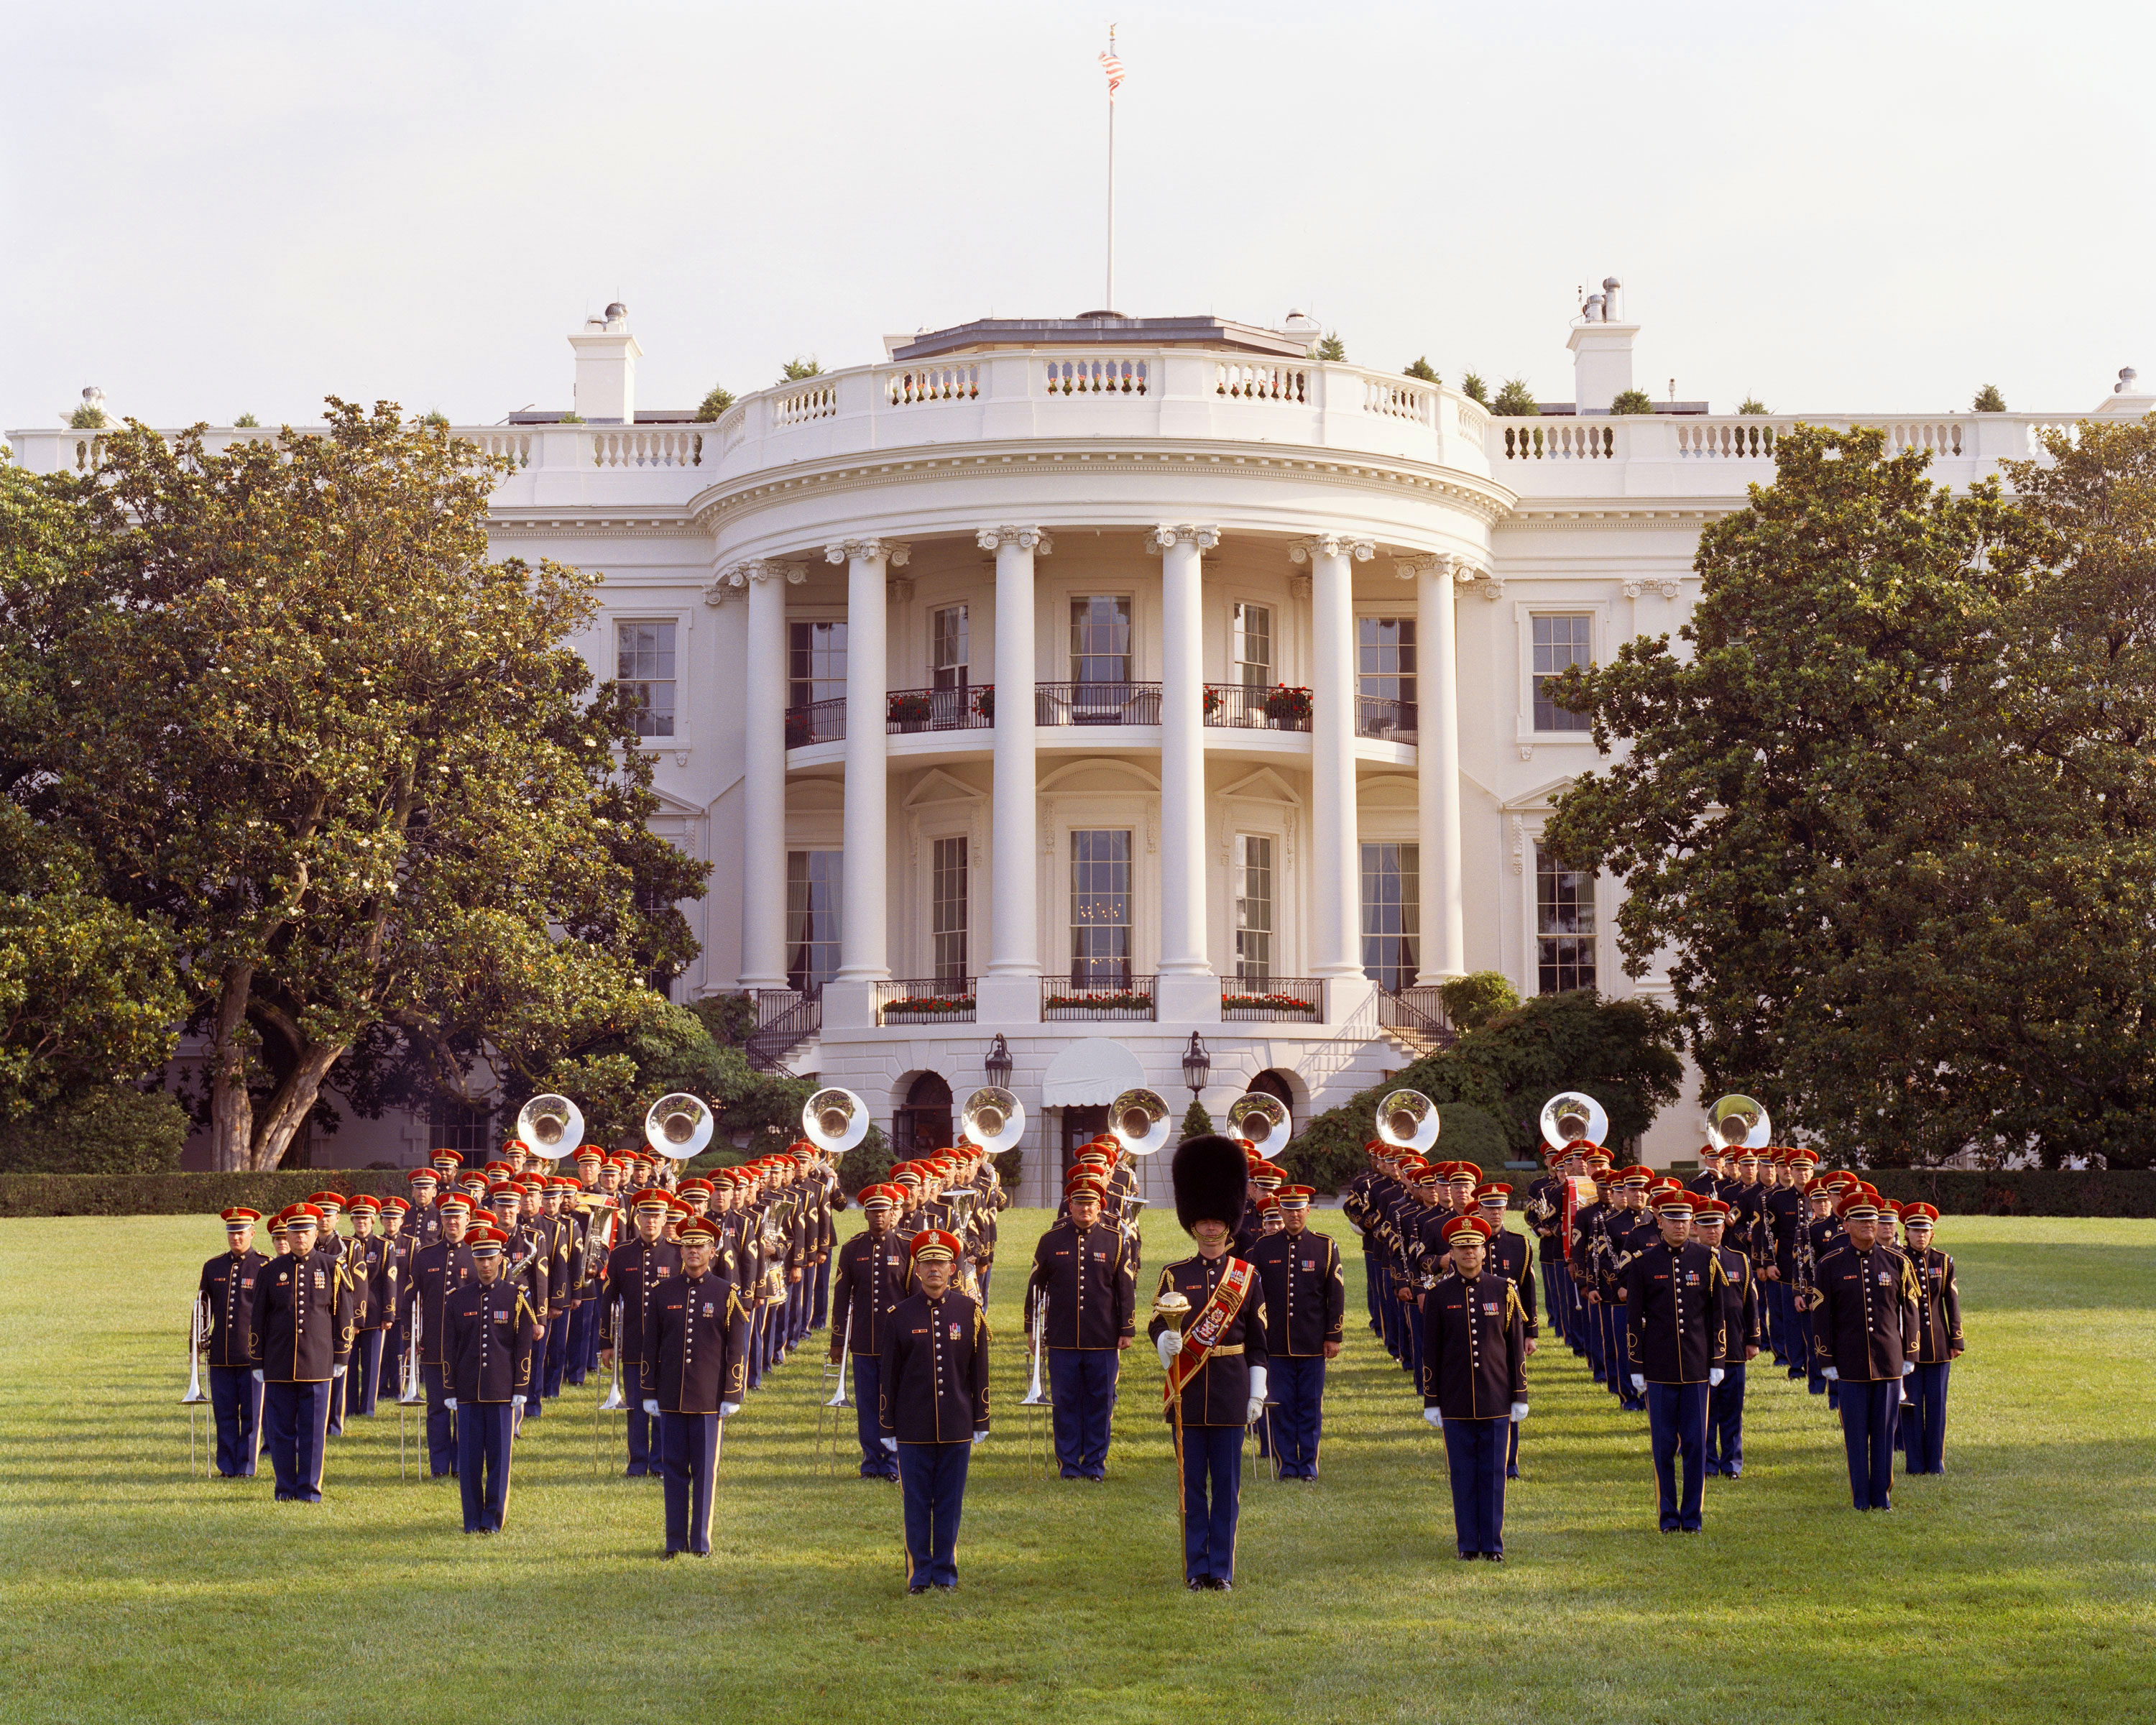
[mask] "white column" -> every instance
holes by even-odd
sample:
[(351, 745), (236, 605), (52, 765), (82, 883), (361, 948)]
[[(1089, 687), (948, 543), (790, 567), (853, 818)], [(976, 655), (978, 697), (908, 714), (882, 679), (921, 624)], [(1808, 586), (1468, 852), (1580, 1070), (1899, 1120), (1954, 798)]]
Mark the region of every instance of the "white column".
[(742, 942), (740, 984), (746, 989), (786, 988), (785, 923), (787, 887), (785, 713), (787, 691), (786, 594), (788, 585), (803, 578), (800, 566), (757, 560), (729, 571), (713, 591), (747, 589), (747, 614), (745, 709), (744, 839), (742, 886)]
[(1210, 526), (1163, 526), (1155, 529), (1149, 544), (1163, 555), (1160, 840), (1161, 917), (1156, 1010), (1161, 1022), (1218, 1022), (1219, 1016), (1219, 984), (1208, 957), (1204, 840), (1206, 806), (1203, 720), (1201, 554), (1219, 543), (1219, 530)]
[(996, 554), (992, 857), (989, 962), (977, 986), (977, 1019), (984, 1033), (1039, 1022), (1040, 961), (1037, 909), (1035, 715), (1034, 560), (1053, 550), (1049, 536), (1035, 526), (1006, 526), (978, 531), (978, 544)]
[(848, 567), (847, 701), (839, 969), (825, 994), (824, 1020), (835, 1027), (860, 1028), (875, 1024), (875, 983), (889, 980), (886, 937), (887, 848), (886, 705), (887, 570), (907, 562), (911, 547), (871, 537), (832, 544), (826, 548), (827, 560)]
[(1421, 933), (1418, 983), (1427, 988), (1465, 974), (1465, 962), (1454, 564), (1450, 557), (1401, 560), (1395, 565), (1401, 576), (1418, 583), (1418, 828)]
[(1357, 778), (1354, 746), (1358, 689), (1351, 562), (1373, 556), (1373, 542), (1329, 534), (1291, 547), (1293, 557), (1312, 564), (1313, 732), (1312, 850), (1313, 915), (1310, 947), (1312, 974), (1327, 980), (1328, 1020), (1342, 1022), (1368, 996), (1360, 959), (1360, 863)]

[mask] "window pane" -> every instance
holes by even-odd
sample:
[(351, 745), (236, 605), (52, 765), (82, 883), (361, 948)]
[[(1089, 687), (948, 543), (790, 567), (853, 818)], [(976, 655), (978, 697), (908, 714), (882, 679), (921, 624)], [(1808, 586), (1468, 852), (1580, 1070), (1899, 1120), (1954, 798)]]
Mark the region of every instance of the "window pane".
[(1273, 840), (1270, 836), (1243, 835), (1239, 839), (1235, 907), (1236, 979), (1261, 984), (1269, 981), (1272, 968), (1271, 941), (1274, 931)]
[(1584, 732), (1592, 729), (1589, 716), (1559, 708), (1547, 693), (1549, 682), (1570, 667), (1591, 664), (1591, 614), (1538, 615), (1532, 618), (1533, 725), (1537, 732)]
[(639, 737), (664, 738), (675, 736), (675, 623), (655, 622), (621, 622), (617, 624), (617, 676), (625, 691), (636, 704), (635, 725)]
[(1234, 608), (1234, 650), (1236, 680), (1245, 686), (1269, 687), (1274, 684), (1271, 610), (1267, 607), (1237, 603)]
[(789, 624), (789, 706), (803, 706), (817, 701), (843, 697), (845, 692), (847, 624), (842, 620), (824, 622), (802, 621)]
[(932, 686), (940, 689), (967, 687), (969, 661), (968, 607), (961, 605), (937, 609), (932, 617)]
[(940, 987), (962, 988), (968, 977), (968, 844), (964, 837), (935, 839), (932, 855), (932, 935), (935, 980)]
[(1132, 834), (1129, 829), (1077, 830), (1071, 833), (1071, 981), (1075, 984), (1128, 986), (1131, 977), (1131, 871)]
[(1366, 974), (1385, 988), (1397, 990), (1413, 986), (1419, 969), (1419, 846), (1410, 844), (1365, 844), (1361, 846), (1363, 960)]
[(804, 992), (817, 992), (836, 972), (839, 964), (841, 851), (793, 851), (788, 854), (788, 963), (789, 986)]
[(1131, 602), (1124, 597), (1075, 598), (1070, 603), (1072, 681), (1127, 683), (1132, 676), (1131, 632)]
[(1564, 869), (1538, 844), (1536, 848), (1537, 885), (1537, 916), (1539, 992), (1545, 994), (1596, 987), (1594, 878), (1591, 872)]
[(1415, 620), (1411, 618), (1364, 618), (1358, 619), (1359, 693), (1367, 697), (1412, 702), (1415, 698)]
[(454, 1150), (462, 1153), (488, 1153), (494, 1148), (491, 1132), (492, 1109), (487, 1106), (469, 1106), (437, 1100), (430, 1106), (430, 1128), (433, 1147)]

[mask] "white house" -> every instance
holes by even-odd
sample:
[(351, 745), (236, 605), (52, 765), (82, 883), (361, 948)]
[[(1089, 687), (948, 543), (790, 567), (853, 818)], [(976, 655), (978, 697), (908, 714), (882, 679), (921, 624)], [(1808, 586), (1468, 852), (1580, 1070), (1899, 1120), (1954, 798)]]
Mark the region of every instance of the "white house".
[[(2080, 414), (1714, 415), (1696, 403), (1612, 418), (1612, 398), (1631, 387), (1634, 337), (1610, 281), (1571, 328), (1577, 394), (1533, 418), (1496, 418), (1453, 388), (1310, 357), (1317, 326), (1294, 315), (1273, 329), (1204, 317), (987, 321), (885, 341), (886, 359), (752, 394), (714, 424), (637, 407), (637, 344), (620, 305), (575, 335), (574, 408), (458, 432), (516, 462), (493, 503), (496, 549), (603, 571), (605, 615), (581, 645), (597, 669), (639, 687), (669, 838), (715, 865), (710, 896), (690, 911), (705, 950), (676, 995), (753, 990), (767, 1024), (761, 1055), (857, 1090), (900, 1139), (942, 1137), (1000, 1035), (1029, 1118), (1024, 1196), (1040, 1202), (1116, 1088), (1143, 1081), (1181, 1107), (1193, 1034), (1209, 1057), (1209, 1106), (1260, 1085), (1305, 1115), (1403, 1067), (1442, 1025), (1434, 984), (1470, 970), (1500, 969), (1526, 993), (1591, 984), (1612, 995), (1655, 994), (1659, 979), (1623, 975), (1611, 931), (1613, 882), (1556, 868), (1537, 842), (1552, 799), (1596, 757), (1581, 721), (1543, 698), (1545, 680), (1633, 634), (1675, 632), (1692, 603), (1697, 535), (1772, 473), (1773, 440), (1797, 422), (1878, 424), (1960, 486), (2031, 450), (2033, 430)], [(483, 1141), (486, 1122), (352, 1122), (335, 1159), (412, 1159), (457, 1129)], [(94, 434), (13, 432), (18, 457), (36, 470), (93, 460)], [(1681, 1105), (1648, 1135), (1650, 1160), (1696, 1148), (1695, 1110)], [(2127, 372), (2100, 413), (2156, 407)]]

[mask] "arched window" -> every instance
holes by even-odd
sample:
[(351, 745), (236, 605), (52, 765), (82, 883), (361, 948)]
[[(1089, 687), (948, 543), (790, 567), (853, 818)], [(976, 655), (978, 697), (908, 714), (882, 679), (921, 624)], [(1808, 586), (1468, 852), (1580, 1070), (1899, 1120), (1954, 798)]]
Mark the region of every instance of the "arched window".
[(952, 1091), (947, 1081), (938, 1074), (930, 1070), (917, 1076), (908, 1088), (906, 1102), (893, 1111), (893, 1149), (899, 1157), (913, 1156), (952, 1147), (953, 1127)]

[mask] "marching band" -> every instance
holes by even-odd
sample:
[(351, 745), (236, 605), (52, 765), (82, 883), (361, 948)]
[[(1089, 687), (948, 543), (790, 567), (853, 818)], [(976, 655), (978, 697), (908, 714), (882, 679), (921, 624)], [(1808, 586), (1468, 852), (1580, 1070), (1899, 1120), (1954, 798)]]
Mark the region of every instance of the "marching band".
[[(1004, 1194), (993, 1158), (1023, 1134), (1024, 1108), (993, 1086), (968, 1099), (957, 1147), (902, 1162), (857, 1194), (866, 1226), (838, 1246), (839, 1160), (867, 1135), (867, 1106), (844, 1089), (819, 1091), (787, 1149), (691, 1176), (715, 1125), (701, 1099), (675, 1093), (651, 1106), (643, 1151), (600, 1151), (567, 1097), (534, 1097), (500, 1158), (475, 1169), (449, 1152), (408, 1175), (408, 1198), (317, 1193), (268, 1219), (275, 1256), (255, 1250), (256, 1211), (223, 1211), (227, 1249), (203, 1266), (190, 1320), (190, 1402), (211, 1407), (217, 1474), (249, 1478), (267, 1448), (279, 1501), (321, 1502), (326, 1440), (388, 1399), (421, 1414), (429, 1476), (458, 1478), (466, 1533), (502, 1529), (519, 1435), (564, 1393), (604, 1373), (598, 1410), (625, 1414), (625, 1476), (662, 1481), (665, 1555), (708, 1555), (726, 1421), (829, 1319), (829, 1409), (854, 1408), (860, 1477), (900, 1484), (907, 1591), (952, 1589), (969, 1455), (989, 1432), (988, 1291)], [(1379, 1101), (1367, 1168), (1341, 1195), (1362, 1247), (1368, 1327), (1444, 1437), (1459, 1558), (1504, 1562), (1503, 1520), (1543, 1321), (1627, 1413), (1644, 1414), (1661, 1531), (1700, 1532), (1707, 1478), (1742, 1479), (1747, 1371), (1764, 1354), (1840, 1416), (1854, 1507), (1889, 1511), (1896, 1450), (1907, 1474), (1942, 1473), (1950, 1365), (1964, 1348), (1954, 1260), (1933, 1245), (1936, 1209), (1891, 1203), (1851, 1171), (1818, 1173), (1815, 1152), (1772, 1144), (1767, 1111), (1743, 1096), (1717, 1101), (1692, 1183), (1616, 1163), (1602, 1106), (1579, 1091), (1552, 1097), (1540, 1120), (1547, 1170), (1523, 1194), (1524, 1234), (1506, 1227), (1513, 1189), (1470, 1162), (1436, 1161), (1437, 1105), (1404, 1089)], [(1196, 1250), (1158, 1272), (1146, 1330), (1163, 1369), (1161, 1411), (1173, 1436), (1188, 1589), (1231, 1589), (1246, 1440), (1282, 1481), (1318, 1481), (1327, 1366), (1342, 1353), (1346, 1292), (1339, 1243), (1309, 1224), (1314, 1193), (1275, 1160), (1291, 1124), (1275, 1098), (1250, 1096), (1229, 1110), (1229, 1132), (1186, 1139), (1171, 1158), (1178, 1219)], [(1137, 1335), (1141, 1209), (1133, 1160), (1166, 1148), (1172, 1127), (1160, 1096), (1134, 1089), (1111, 1106), (1111, 1129), (1077, 1153), (1058, 1214), (1034, 1247), (1023, 1302), (1031, 1385), (1022, 1405), (1042, 1408), (1063, 1481), (1104, 1479), (1124, 1355)]]

